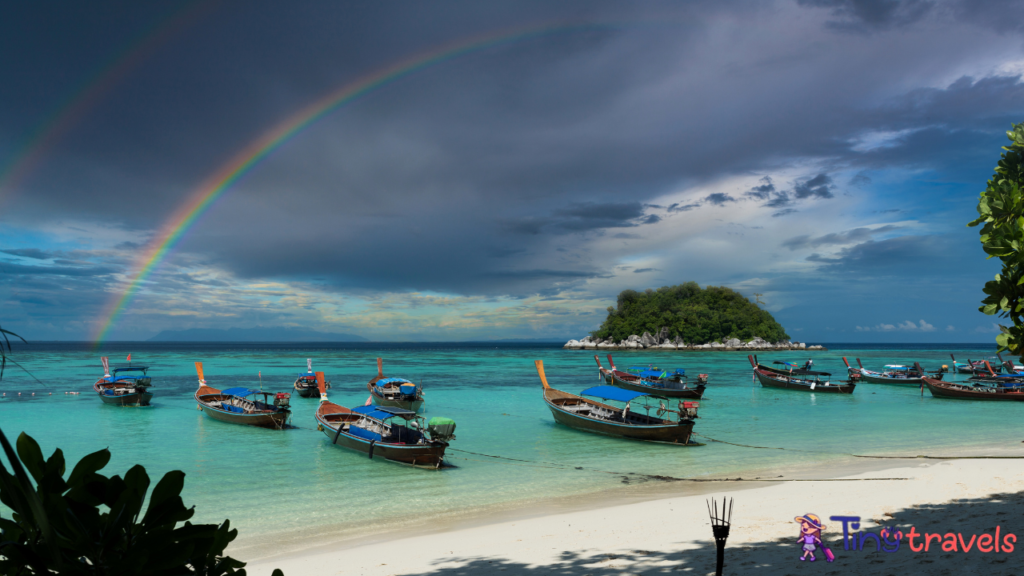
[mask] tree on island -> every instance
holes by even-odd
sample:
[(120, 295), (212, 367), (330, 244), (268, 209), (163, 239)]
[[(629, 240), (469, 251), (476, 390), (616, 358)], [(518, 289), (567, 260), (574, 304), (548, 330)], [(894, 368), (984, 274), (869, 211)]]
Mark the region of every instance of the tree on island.
[(699, 344), (736, 338), (747, 341), (760, 337), (770, 342), (788, 341), (789, 337), (781, 325), (776, 322), (772, 315), (733, 290), (725, 287), (709, 286), (703, 289), (694, 281), (679, 285), (643, 291), (625, 290), (618, 295), (616, 307), (608, 307), (608, 316), (598, 330), (591, 334), (596, 338), (620, 340), (647, 332), (655, 334), (667, 327), (667, 338), (680, 338), (686, 343)]
[(987, 296), (979, 309), (983, 313), (1011, 319), (1013, 326), (1008, 327), (1000, 325), (1001, 333), (995, 338), (1000, 352), (1006, 350), (1024, 359), (1024, 189), (1024, 123), (1012, 125), (1012, 130), (1006, 133), (1011, 142), (1009, 146), (1001, 147), (1004, 151), (992, 177), (988, 181), (986, 190), (981, 193), (977, 209), (981, 216), (967, 225), (972, 227), (984, 223), (980, 232), (982, 245), (989, 258), (997, 257), (1003, 261), (1002, 271), (984, 286), (984, 292)]

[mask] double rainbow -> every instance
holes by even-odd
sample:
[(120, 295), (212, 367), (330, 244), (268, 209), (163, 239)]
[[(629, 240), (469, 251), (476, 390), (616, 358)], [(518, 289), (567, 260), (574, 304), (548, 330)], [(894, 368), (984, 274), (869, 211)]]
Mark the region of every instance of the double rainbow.
[(608, 24), (566, 24), (562, 23), (528, 27), (466, 40), (403, 61), (347, 84), (308, 105), (278, 124), (242, 150), (197, 188), (182, 208), (177, 211), (145, 250), (134, 266), (135, 272), (127, 288), (112, 300), (105, 310), (93, 340), (97, 346), (104, 341), (113, 325), (126, 309), (145, 281), (198, 220), (229, 188), (270, 154), (313, 123), (333, 111), (371, 92), (421, 70), (480, 50), (559, 32), (608, 28)]

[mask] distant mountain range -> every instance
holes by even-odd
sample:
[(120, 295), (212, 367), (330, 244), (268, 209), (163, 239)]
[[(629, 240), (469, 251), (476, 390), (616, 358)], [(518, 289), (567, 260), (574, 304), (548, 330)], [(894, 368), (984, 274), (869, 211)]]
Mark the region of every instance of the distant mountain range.
[(328, 333), (310, 329), (277, 327), (260, 327), (249, 328), (207, 329), (165, 330), (147, 340), (155, 342), (364, 342), (369, 340), (358, 335), (342, 333)]

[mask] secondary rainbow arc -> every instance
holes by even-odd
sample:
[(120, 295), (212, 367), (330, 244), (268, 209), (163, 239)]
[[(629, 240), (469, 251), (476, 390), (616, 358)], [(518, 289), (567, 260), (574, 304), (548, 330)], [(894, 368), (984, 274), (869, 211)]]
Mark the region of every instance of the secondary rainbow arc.
[(131, 43), (103, 66), (58, 106), (55, 111), (36, 127), (26, 139), (24, 143), (0, 169), (0, 203), (12, 196), (19, 186), (36, 168), (47, 154), (102, 98), (109, 91), (162, 45), (210, 9), (211, 4), (198, 0), (175, 11)]

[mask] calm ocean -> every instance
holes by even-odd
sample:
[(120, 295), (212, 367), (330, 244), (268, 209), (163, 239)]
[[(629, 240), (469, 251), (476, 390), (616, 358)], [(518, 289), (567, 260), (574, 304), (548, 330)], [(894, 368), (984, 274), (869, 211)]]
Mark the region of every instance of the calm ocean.
[[(197, 506), (196, 521), (218, 522), (228, 517), (241, 534), (233, 553), (244, 559), (264, 555), (271, 540), (277, 549), (301, 547), (311, 535), (342, 537), (408, 525), (413, 519), (470, 517), (484, 509), (515, 509), (570, 496), (576, 501), (638, 489), (645, 479), (625, 475), (630, 472), (678, 477), (733, 477), (769, 469), (776, 475), (816, 466), (840, 467), (854, 460), (841, 454), (946, 454), (959, 450), (1021, 450), (1021, 405), (932, 399), (914, 387), (861, 384), (851, 397), (764, 389), (754, 384), (745, 352), (615, 352), (618, 367), (649, 364), (711, 374), (695, 432), (731, 442), (827, 452), (821, 453), (752, 449), (717, 443), (687, 448), (605, 438), (555, 425), (543, 401), (533, 361), (543, 359), (551, 386), (574, 393), (599, 383), (593, 351), (567, 351), (554, 344), (254, 344), (110, 343), (99, 354), (83, 344), (45, 343), (17, 347), (14, 358), (44, 384), (11, 366), (0, 383), (0, 427), (13, 440), (22, 430), (37, 438), (47, 455), (59, 445), (70, 461), (107, 446), (114, 455), (105, 472), (122, 473), (137, 462), (146, 466), (154, 480), (168, 470), (186, 471), (185, 504)], [(375, 357), (383, 356), (386, 375), (406, 377), (424, 385), (427, 416), (449, 416), (459, 424), (452, 448), (526, 461), (498, 460), (451, 450), (452, 470), (427, 471), (376, 460), (335, 447), (316, 429), (313, 414), (318, 400), (292, 396), (294, 430), (274, 431), (215, 422), (196, 410), (193, 393), (197, 385), (193, 361), (202, 361), (211, 387), (260, 386), (268, 390), (287, 391), (309, 357), (333, 384), (329, 399), (345, 406), (362, 405), (367, 399), (366, 382), (376, 374)], [(829, 352), (760, 353), (761, 362), (815, 360), (815, 367), (846, 378), (841, 356), (859, 357), (870, 370), (888, 363), (920, 362), (929, 370), (950, 362), (951, 351), (961, 360), (992, 355), (994, 345), (832, 345)], [(90, 386), (102, 374), (101, 353), (118, 366), (131, 351), (134, 364), (149, 365), (156, 397), (149, 408), (124, 408), (102, 405)]]

